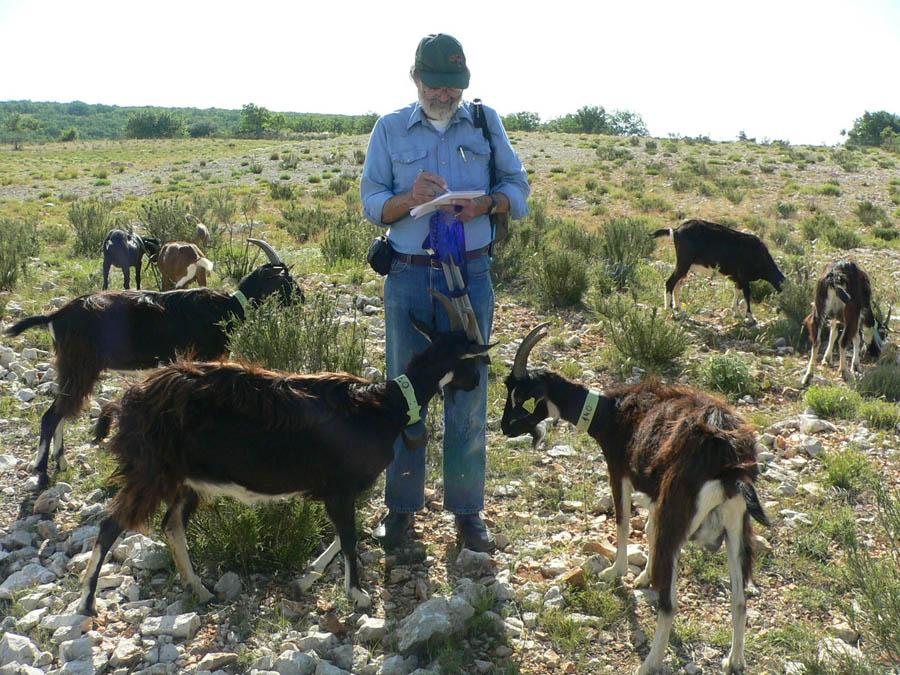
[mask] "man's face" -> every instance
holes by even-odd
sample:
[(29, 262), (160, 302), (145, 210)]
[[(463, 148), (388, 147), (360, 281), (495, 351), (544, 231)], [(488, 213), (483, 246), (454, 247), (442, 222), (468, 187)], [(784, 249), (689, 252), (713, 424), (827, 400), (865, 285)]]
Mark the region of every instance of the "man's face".
[(426, 86), (420, 79), (416, 78), (419, 102), (428, 118), (440, 122), (445, 122), (450, 120), (461, 102), (463, 89), (445, 87), (433, 88)]

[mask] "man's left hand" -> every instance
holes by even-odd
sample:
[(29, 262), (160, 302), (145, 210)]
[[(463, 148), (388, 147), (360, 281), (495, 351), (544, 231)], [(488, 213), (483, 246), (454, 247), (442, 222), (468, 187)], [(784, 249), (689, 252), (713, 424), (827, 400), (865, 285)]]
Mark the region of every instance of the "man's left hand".
[(490, 209), (491, 203), (490, 197), (485, 196), (481, 196), (474, 199), (455, 199), (449, 205), (440, 208), (443, 211), (454, 213), (456, 218), (462, 223), (466, 223), (479, 216), (486, 215)]

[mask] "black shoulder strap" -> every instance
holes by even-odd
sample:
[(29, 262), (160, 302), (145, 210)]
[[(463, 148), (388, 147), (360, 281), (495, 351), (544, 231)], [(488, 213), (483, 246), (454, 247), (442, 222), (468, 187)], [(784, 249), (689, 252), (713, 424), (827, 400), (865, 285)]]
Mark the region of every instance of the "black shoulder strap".
[(483, 110), (482, 103), (480, 98), (476, 98), (472, 100), (473, 112), (473, 123), (476, 128), (480, 128), (486, 140), (488, 141), (491, 153), (490, 152), (489, 164), (490, 186), (492, 188), (496, 185), (496, 181), (494, 161), (494, 149), (490, 133), (488, 129), (485, 115)]

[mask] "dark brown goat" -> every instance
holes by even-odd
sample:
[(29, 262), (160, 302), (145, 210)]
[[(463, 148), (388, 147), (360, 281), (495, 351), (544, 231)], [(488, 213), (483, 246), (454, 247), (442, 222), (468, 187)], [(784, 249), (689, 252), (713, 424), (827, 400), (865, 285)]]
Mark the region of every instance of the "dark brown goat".
[[(374, 482), (394, 457), (393, 442), (409, 423), (409, 407), (397, 380), (375, 383), (344, 373), (293, 375), (240, 365), (178, 362), (155, 371), (142, 383), (128, 389), (119, 403), (106, 406), (96, 427), (98, 440), (108, 433), (113, 416), (118, 419), (118, 430), (108, 446), (119, 464), (114, 478), (121, 486), (101, 524), (93, 554), (85, 572), (80, 613), (93, 613), (97, 580), (105, 556), (123, 530), (144, 529), (162, 501), (169, 506), (163, 523), (182, 582), (203, 602), (212, 597), (192, 568), (185, 542), (185, 525), (201, 498), (225, 495), (248, 501), (278, 499), (300, 494), (323, 502), (335, 529), (345, 560), (345, 590), (360, 609), (370, 606), (370, 596), (360, 588), (356, 559), (355, 498)], [(470, 390), (478, 384), (478, 369), (464, 365), (490, 348), (468, 339), (448, 299), (439, 297), (451, 313), (451, 332), (435, 332), (411, 316), (414, 324), (432, 342), (426, 350), (413, 358), (404, 373), (419, 405), (424, 407), (443, 385)]]
[(544, 323), (531, 332), (520, 345), (511, 374), (506, 379), (508, 395), (500, 428), (509, 437), (529, 432), (548, 415), (584, 425), (588, 434), (600, 444), (607, 463), (617, 522), (617, 551), (615, 563), (600, 577), (609, 580), (621, 577), (627, 569), (626, 545), (628, 541), (633, 490), (647, 495), (651, 499), (647, 524), (648, 564), (634, 582), (637, 587), (649, 584), (659, 593), (658, 623), (652, 646), (638, 673), (657, 672), (661, 667), (676, 607), (675, 586), (679, 553), (686, 541), (692, 538), (714, 552), (726, 538), (732, 596), (732, 647), (723, 664), (727, 673), (744, 672), (745, 586), (751, 575), (753, 558), (751, 516), (763, 524), (769, 524), (753, 485), (758, 473), (754, 434), (731, 407), (699, 390), (651, 382), (613, 388), (599, 395), (592, 405), (588, 388), (550, 371), (527, 371), (527, 358), (533, 346), (546, 335)]
[(178, 354), (192, 353), (198, 360), (214, 360), (227, 356), (227, 344), (223, 321), (233, 317), (244, 319), (244, 303), (262, 300), (276, 292), (284, 304), (302, 298), (302, 292), (271, 246), (259, 240), (252, 240), (262, 247), (272, 262), (258, 268), (243, 279), (234, 294), (204, 288), (161, 293), (153, 291), (109, 291), (93, 293), (76, 298), (51, 314), (28, 317), (7, 328), (6, 335), (15, 336), (33, 326), (48, 325), (54, 343), (59, 391), (53, 403), (42, 417), (39, 444), (32, 467), (39, 474), (39, 488), (48, 485), (49, 442), (54, 439), (54, 458), (61, 469), (65, 469), (62, 426), (64, 419), (73, 417), (79, 413), (102, 371), (109, 369), (130, 370), (149, 368), (174, 360)]
[(666, 282), (665, 307), (681, 311), (680, 290), (686, 276), (693, 267), (709, 270), (717, 270), (735, 283), (733, 310), (737, 315), (739, 304), (739, 290), (743, 293), (746, 306), (747, 320), (755, 322), (750, 305), (750, 281), (767, 280), (779, 293), (785, 279), (763, 241), (754, 235), (738, 231), (710, 221), (696, 219), (686, 221), (675, 229), (664, 228), (651, 233), (650, 237), (671, 236), (674, 242), (676, 257), (676, 267)]
[[(812, 312), (803, 321), (809, 332), (811, 344), (810, 360), (802, 381), (803, 386), (807, 386), (814, 372), (817, 353), (826, 323), (830, 325), (829, 340), (822, 359), (822, 366), (826, 364), (832, 352), (837, 336), (838, 325), (843, 324), (843, 331), (839, 345), (839, 360), (842, 377), (846, 380), (852, 379), (852, 371), (859, 371), (859, 361), (862, 339), (867, 345), (869, 354), (875, 358), (879, 356), (883, 345), (877, 321), (871, 303), (872, 290), (869, 278), (865, 271), (850, 259), (827, 264), (816, 286)], [(852, 342), (853, 354), (851, 365), (847, 368), (845, 353)]]

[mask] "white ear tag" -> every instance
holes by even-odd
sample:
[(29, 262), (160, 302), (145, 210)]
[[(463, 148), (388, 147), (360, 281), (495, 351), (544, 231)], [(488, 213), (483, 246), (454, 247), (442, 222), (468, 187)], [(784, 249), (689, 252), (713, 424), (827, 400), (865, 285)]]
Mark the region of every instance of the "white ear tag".
[(529, 414), (534, 414), (536, 406), (536, 401), (534, 397), (532, 397), (523, 402), (522, 406)]

